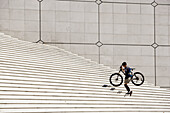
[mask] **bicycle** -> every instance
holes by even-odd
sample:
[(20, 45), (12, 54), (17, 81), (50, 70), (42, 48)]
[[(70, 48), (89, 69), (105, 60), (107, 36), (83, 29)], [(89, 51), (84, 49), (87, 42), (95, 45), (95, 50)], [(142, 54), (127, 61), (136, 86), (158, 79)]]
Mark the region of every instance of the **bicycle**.
[[(125, 74), (122, 70), (121, 68), (118, 73), (115, 73), (110, 76), (109, 80), (111, 85), (116, 86), (116, 87), (121, 85), (123, 82), (123, 78), (121, 74), (121, 71), (125, 76)], [(134, 85), (139, 86), (143, 84), (144, 82), (144, 75), (142, 73), (138, 72), (133, 73), (133, 70), (135, 70), (135, 68), (130, 68), (132, 69), (131, 72), (132, 77), (130, 77), (131, 81)]]

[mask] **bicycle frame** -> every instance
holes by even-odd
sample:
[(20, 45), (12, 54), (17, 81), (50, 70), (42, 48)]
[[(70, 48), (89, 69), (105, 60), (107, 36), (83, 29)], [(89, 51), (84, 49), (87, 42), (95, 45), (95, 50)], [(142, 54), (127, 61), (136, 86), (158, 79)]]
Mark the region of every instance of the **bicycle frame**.
[[(132, 69), (131, 72), (132, 77), (131, 78), (134, 76), (137, 78), (137, 79), (139, 78), (135, 75), (134, 75), (133, 71), (135, 69)], [(121, 68), (119, 71), (119, 75), (121, 71), (126, 77), (126, 75), (124, 71), (122, 71), (122, 70)], [(117, 79), (118, 79), (118, 78), (117, 77)]]
[[(120, 68), (119, 73), (119, 75), (121, 71), (125, 76), (126, 76), (125, 72), (123, 72)], [(133, 69), (131, 72), (131, 76), (132, 74), (134, 77)]]

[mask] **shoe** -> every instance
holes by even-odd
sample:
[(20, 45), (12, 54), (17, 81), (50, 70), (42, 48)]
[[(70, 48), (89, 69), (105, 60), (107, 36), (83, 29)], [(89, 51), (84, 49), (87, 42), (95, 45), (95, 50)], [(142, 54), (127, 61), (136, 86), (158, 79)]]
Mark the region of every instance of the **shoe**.
[(131, 91), (130, 91), (130, 95), (131, 97), (133, 92)]
[(126, 95), (130, 95), (131, 96), (132, 95), (132, 91), (130, 91), (126, 93)]

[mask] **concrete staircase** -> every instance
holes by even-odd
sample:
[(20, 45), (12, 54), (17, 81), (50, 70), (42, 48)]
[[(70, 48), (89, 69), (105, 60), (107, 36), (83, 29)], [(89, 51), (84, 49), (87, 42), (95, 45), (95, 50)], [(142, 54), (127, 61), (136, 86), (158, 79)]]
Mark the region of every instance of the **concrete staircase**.
[[(102, 87), (103, 84), (109, 84), (108, 80), (110, 75), (115, 72), (115, 70), (82, 57), (59, 48), (47, 45), (37, 44), (16, 39), (2, 33), (0, 33), (0, 113), (68, 113), (109, 113), (114, 112), (129, 113), (142, 112), (149, 113), (153, 112), (164, 113), (170, 113), (170, 93), (167, 89), (162, 89), (151, 84), (146, 82), (141, 86), (135, 86), (131, 83), (130, 86), (134, 92), (132, 97), (128, 96), (124, 97), (125, 90), (123, 86), (117, 87), (114, 91), (109, 89), (113, 87)], [(123, 93), (116, 93), (121, 92)]]

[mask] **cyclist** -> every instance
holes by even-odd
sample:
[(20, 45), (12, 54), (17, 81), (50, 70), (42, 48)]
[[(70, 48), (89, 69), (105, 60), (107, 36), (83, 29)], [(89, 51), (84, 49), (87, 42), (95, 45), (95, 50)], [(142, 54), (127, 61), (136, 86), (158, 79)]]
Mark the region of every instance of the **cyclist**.
[(125, 94), (130, 94), (130, 97), (132, 95), (132, 91), (130, 91), (130, 89), (127, 84), (130, 82), (132, 76), (131, 73), (131, 68), (127, 66), (127, 63), (125, 62), (124, 61), (120, 67), (121, 69), (125, 74), (124, 87), (125, 85), (125, 87), (128, 92)]

